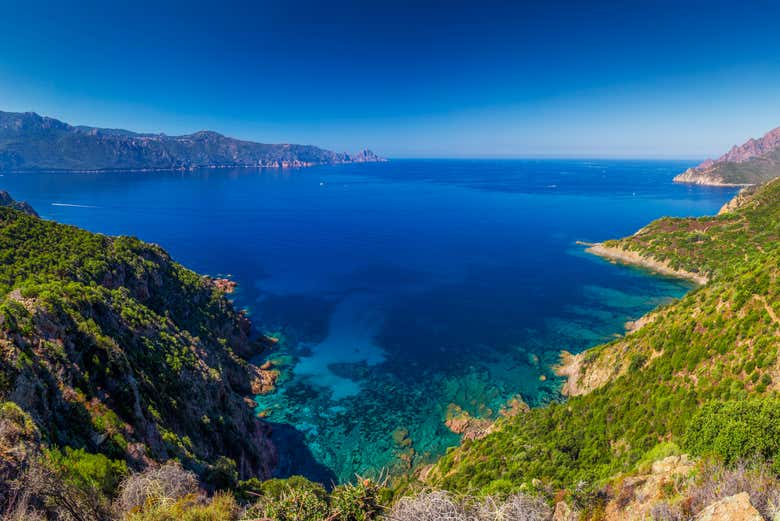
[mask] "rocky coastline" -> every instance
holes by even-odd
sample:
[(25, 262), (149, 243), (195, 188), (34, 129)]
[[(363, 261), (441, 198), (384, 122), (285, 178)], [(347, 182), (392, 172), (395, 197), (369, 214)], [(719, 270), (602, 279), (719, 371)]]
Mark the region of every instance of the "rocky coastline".
[(663, 275), (687, 280), (695, 283), (702, 286), (708, 282), (708, 278), (700, 274), (671, 267), (668, 263), (622, 248), (613, 246), (608, 246), (603, 243), (596, 243), (589, 246), (586, 250), (587, 252), (617, 263), (640, 267), (657, 273)]
[[(586, 394), (603, 385), (613, 376), (615, 367), (611, 362), (604, 363), (596, 357), (596, 362), (585, 363), (585, 357), (586, 351), (575, 354), (562, 350), (560, 354), (560, 363), (553, 368), (556, 375), (565, 378), (561, 391), (564, 396), (570, 397)], [(614, 246), (608, 246), (603, 243), (588, 243), (579, 241), (576, 243), (586, 247), (586, 252), (603, 258), (612, 262), (643, 268), (661, 275), (683, 279), (699, 285), (707, 284), (708, 278), (700, 274), (673, 268), (668, 263), (622, 248)], [(625, 326), (626, 334), (631, 334), (656, 320), (658, 316), (655, 309), (635, 320), (626, 322)]]
[(213, 286), (219, 291), (224, 294), (230, 294), (234, 292), (238, 284), (234, 281), (228, 278), (213, 278), (209, 280)]
[(218, 170), (229, 169), (301, 169), (327, 165), (342, 164), (342, 165), (373, 162), (380, 163), (388, 162), (387, 158), (378, 158), (374, 160), (348, 160), (315, 162), (311, 161), (275, 161), (259, 162), (255, 164), (217, 164), (187, 165), (153, 168), (104, 168), (90, 169), (70, 168), (66, 169), (38, 168), (33, 169), (19, 168), (0, 169), (0, 171), (11, 173), (26, 173), (32, 171), (42, 173), (78, 173), (87, 174), (112, 173), (148, 173), (176, 171), (181, 172), (191, 172), (202, 169)]
[(743, 187), (750, 186), (754, 183), (733, 183), (724, 181), (722, 177), (715, 172), (715, 167), (710, 167), (706, 169), (700, 169), (702, 167), (690, 168), (673, 178), (673, 183), (690, 184), (705, 186), (730, 187)]

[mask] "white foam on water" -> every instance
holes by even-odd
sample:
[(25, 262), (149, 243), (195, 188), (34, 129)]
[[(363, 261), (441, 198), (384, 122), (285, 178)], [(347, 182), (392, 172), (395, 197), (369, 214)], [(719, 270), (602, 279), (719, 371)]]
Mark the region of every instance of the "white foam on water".
[(89, 205), (76, 204), (66, 203), (52, 202), (51, 205), (54, 206), (65, 207), (86, 208), (98, 208), (97, 206)]

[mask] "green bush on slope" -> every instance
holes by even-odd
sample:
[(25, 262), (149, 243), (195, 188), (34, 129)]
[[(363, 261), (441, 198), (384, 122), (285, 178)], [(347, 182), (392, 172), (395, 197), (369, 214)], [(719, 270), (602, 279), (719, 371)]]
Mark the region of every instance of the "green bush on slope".
[(691, 420), (684, 438), (684, 445), (687, 450), (696, 455), (716, 455), (727, 463), (758, 457), (773, 463), (776, 471), (780, 474), (780, 399), (751, 399), (746, 401), (716, 402), (706, 404)]
[[(773, 378), (778, 356), (780, 325), (775, 318), (780, 312), (780, 182), (776, 181), (756, 191), (751, 202), (732, 214), (700, 219), (662, 219), (648, 226), (635, 236), (610, 244), (664, 260), (678, 268), (710, 275), (711, 282), (664, 309), (653, 323), (625, 337), (595, 349), (584, 359), (584, 372), (606, 360), (607, 379), (602, 387), (567, 401), (502, 421), (498, 430), (480, 441), (468, 442), (444, 456), (428, 475), (428, 484), (460, 492), (488, 493), (493, 482), (511, 483), (514, 488), (572, 489), (585, 482), (592, 486), (614, 474), (629, 471), (653, 446), (667, 439), (681, 441), (695, 415), (705, 403), (775, 396), (778, 383)], [(739, 456), (729, 444), (715, 440), (697, 445), (703, 452), (721, 453), (722, 457)], [(703, 421), (728, 429), (735, 435), (744, 435), (721, 414), (710, 413)], [(774, 452), (762, 449), (762, 456), (774, 457)], [(763, 413), (771, 409), (771, 405), (761, 405)]]
[(222, 488), (232, 486), (238, 478), (269, 475), (273, 460), (263, 428), (243, 398), (251, 393), (252, 368), (242, 358), (258, 348), (248, 338), (248, 323), (208, 280), (173, 262), (161, 248), (127, 237), (112, 238), (43, 220), (3, 206), (0, 210), (0, 349), (0, 400), (11, 398), (35, 420), (47, 445), (66, 446), (139, 465), (147, 456), (160, 461), (174, 456)]

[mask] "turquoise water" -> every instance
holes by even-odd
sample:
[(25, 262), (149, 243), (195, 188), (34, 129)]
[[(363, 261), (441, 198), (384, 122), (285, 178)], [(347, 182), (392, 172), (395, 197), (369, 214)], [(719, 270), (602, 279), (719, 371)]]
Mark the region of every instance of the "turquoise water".
[(551, 369), (563, 348), (574, 353), (623, 333), (625, 323), (691, 289), (685, 283), (610, 264), (586, 254), (574, 241), (597, 241), (629, 234), (658, 216), (712, 214), (733, 195), (734, 190), (676, 185), (670, 179), (694, 162), (670, 161), (446, 161), (400, 160), (382, 164), (348, 165), (297, 170), (204, 170), (188, 172), (85, 174), (4, 174), (0, 187), (33, 204), (42, 216), (109, 234), (130, 234), (162, 245), (179, 261), (200, 272), (233, 277), (240, 284), (234, 301), (249, 311), (258, 330), (281, 339), (276, 348), (258, 361), (271, 360), (281, 373), (277, 391), (257, 398), (257, 411), (274, 425), (274, 439), (281, 453), (277, 475), (304, 474), (327, 483), (429, 461), (460, 440), (444, 423), (448, 406), (455, 405), (475, 416), (493, 418), (516, 395), (534, 407), (558, 399), (560, 382)]

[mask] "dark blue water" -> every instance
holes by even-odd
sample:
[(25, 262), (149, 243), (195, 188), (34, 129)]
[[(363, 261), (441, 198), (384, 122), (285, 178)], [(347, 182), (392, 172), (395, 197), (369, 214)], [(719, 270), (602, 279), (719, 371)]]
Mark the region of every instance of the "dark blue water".
[(43, 217), (110, 234), (130, 234), (162, 245), (179, 261), (202, 273), (229, 274), (240, 284), (236, 302), (249, 310), (258, 329), (281, 339), (269, 357), (282, 374), (277, 392), (258, 397), (258, 411), (273, 423), (282, 456), (279, 474), (304, 473), (324, 481), (349, 479), (356, 473), (372, 473), (386, 467), (395, 470), (436, 457), (460, 439), (443, 424), (451, 403), (472, 415), (494, 418), (507, 401), (519, 395), (532, 406), (558, 399), (560, 382), (551, 369), (562, 349), (575, 352), (622, 334), (626, 322), (691, 289), (686, 284), (603, 262), (584, 253), (575, 240), (598, 241), (630, 234), (656, 217), (712, 214), (733, 195), (734, 190), (676, 185), (670, 179), (693, 162), (649, 161), (408, 161), (292, 170), (206, 170), (191, 172), (84, 174), (7, 174), (0, 178), (0, 187), (33, 205)]

